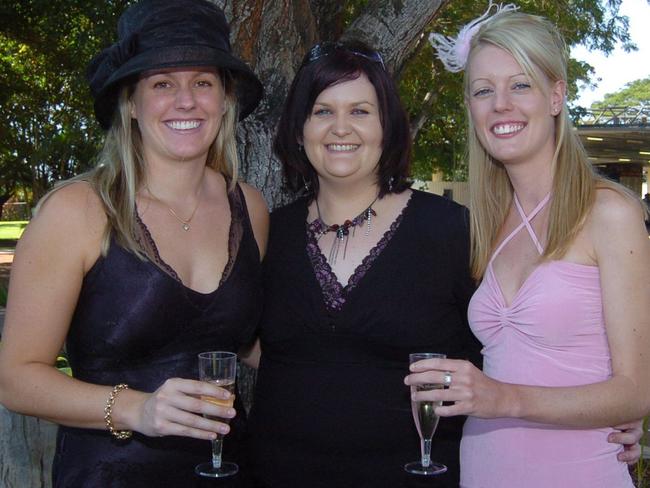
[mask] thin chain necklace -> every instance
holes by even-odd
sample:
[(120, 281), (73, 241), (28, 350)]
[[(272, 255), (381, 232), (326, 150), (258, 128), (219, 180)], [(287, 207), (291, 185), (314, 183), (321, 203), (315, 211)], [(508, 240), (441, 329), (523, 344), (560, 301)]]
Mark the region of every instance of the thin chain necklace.
[(317, 212), (317, 219), (315, 229), (317, 242), (323, 235), (333, 231), (335, 235), (330, 251), (328, 260), (333, 267), (336, 263), (341, 244), (344, 242), (343, 259), (345, 259), (350, 231), (352, 228), (352, 237), (354, 237), (356, 228), (361, 226), (366, 222), (366, 229), (365, 234), (367, 237), (371, 229), (372, 218), (377, 216), (376, 212), (372, 207), (378, 199), (378, 195), (370, 204), (367, 208), (354, 218), (345, 220), (343, 224), (335, 224), (329, 225), (324, 222), (322, 218), (317, 197), (315, 200)]
[(168, 209), (171, 215), (178, 221), (182, 224), (182, 229), (186, 232), (190, 230), (190, 224), (200, 204), (200, 200), (201, 192), (203, 188), (203, 180), (201, 180), (201, 184), (198, 191), (196, 195), (196, 204), (193, 210), (190, 215), (187, 219), (183, 219), (178, 215), (175, 210), (155, 195), (148, 186), (146, 183), (145, 187), (150, 196)]

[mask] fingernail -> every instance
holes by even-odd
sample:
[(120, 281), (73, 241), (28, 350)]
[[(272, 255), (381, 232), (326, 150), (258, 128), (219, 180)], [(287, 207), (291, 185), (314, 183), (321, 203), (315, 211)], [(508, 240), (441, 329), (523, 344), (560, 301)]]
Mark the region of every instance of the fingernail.
[(233, 409), (229, 409), (227, 412), (228, 415), (232, 417), (234, 417), (236, 415), (236, 411)]
[(227, 426), (222, 426), (218, 428), (219, 432), (223, 434), (227, 434), (229, 431), (229, 427)]

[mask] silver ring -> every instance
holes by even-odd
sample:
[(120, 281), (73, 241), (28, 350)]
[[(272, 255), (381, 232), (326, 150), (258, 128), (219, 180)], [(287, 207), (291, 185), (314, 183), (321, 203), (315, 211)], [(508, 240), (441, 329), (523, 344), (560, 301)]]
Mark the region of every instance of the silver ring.
[(447, 371), (448, 372), (445, 372), (443, 379), (443, 384), (448, 387), (451, 385), (452, 380), (452, 376), (451, 372)]

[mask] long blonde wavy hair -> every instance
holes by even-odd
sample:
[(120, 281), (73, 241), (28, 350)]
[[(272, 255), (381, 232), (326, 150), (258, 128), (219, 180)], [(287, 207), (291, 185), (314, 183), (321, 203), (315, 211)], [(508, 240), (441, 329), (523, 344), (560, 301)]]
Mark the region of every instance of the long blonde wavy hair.
[[(563, 256), (583, 225), (594, 201), (596, 188), (600, 186), (619, 187), (611, 182), (606, 181), (594, 172), (583, 146), (573, 128), (565, 101), (561, 111), (555, 118), (555, 149), (553, 159), (553, 177), (547, 234), (547, 242), (542, 259), (558, 259)], [(483, 25), (472, 39), (467, 67), (471, 67), (472, 56), (481, 45), (491, 44), (511, 54), (534, 84), (544, 90), (551, 83), (567, 79), (568, 50), (564, 40), (554, 25), (542, 17), (516, 12), (503, 12), (495, 15)], [(471, 216), (471, 270), (474, 278), (480, 280), (484, 274), (494, 248), (499, 231), (504, 223), (513, 198), (513, 188), (503, 165), (489, 155), (478, 139), (466, 102), (468, 126), (468, 151)], [(469, 97), (470, 72), (468, 68), (465, 72), (465, 98)]]
[[(107, 217), (107, 222), (102, 241), (102, 254), (106, 255), (112, 237), (123, 247), (143, 259), (152, 257), (139, 243), (139, 231), (136, 216), (136, 194), (145, 183), (145, 163), (143, 156), (141, 135), (137, 123), (131, 118), (130, 99), (135, 89), (135, 83), (121, 88), (114, 118), (106, 137), (95, 168), (87, 172), (55, 185), (53, 189), (43, 197), (36, 208), (36, 212), (53, 193), (66, 186), (79, 181), (88, 182), (100, 199)], [(233, 190), (237, 180), (239, 163), (236, 142), (236, 126), (238, 118), (238, 108), (232, 76), (226, 71), (220, 70), (219, 75), (224, 85), (225, 101), (226, 110), (218, 133), (208, 152), (206, 166), (225, 175), (230, 182), (229, 191)]]

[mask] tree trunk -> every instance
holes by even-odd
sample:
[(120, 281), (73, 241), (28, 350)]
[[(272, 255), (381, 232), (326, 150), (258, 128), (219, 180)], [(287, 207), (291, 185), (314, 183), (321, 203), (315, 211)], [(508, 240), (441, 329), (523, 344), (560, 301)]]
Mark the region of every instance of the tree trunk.
[(38, 488), (51, 486), (51, 469), (55, 445), (56, 425), (41, 419), (14, 414), (0, 405), (0, 485), (4, 488)]

